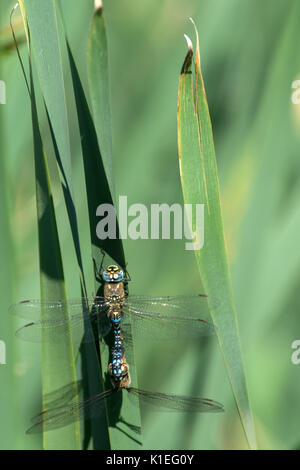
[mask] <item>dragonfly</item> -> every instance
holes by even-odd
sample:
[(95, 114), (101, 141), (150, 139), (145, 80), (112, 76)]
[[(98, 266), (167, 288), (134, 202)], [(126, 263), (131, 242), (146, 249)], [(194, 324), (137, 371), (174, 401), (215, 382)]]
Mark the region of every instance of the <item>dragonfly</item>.
[[(185, 312), (191, 311), (193, 303), (185, 302), (191, 298), (186, 296), (166, 297), (133, 296), (133, 300), (127, 294), (127, 284), (128, 280), (123, 270), (115, 265), (110, 265), (102, 273), (102, 278), (104, 282), (104, 296), (90, 299), (82, 299), (78, 301), (49, 303), (50, 302), (28, 301), (22, 302), (15, 307), (19, 313), (35, 312), (48, 314), (49, 319), (32, 321), (16, 332), (18, 336), (41, 340), (41, 330), (46, 329), (51, 340), (57, 339), (59, 329), (63, 326), (63, 338), (65, 333), (64, 329), (69, 321), (74, 329), (82, 315), (83, 311), (86, 305), (85, 314), (100, 325), (100, 330), (104, 336), (111, 330), (113, 334), (113, 342), (110, 353), (111, 361), (108, 365), (108, 373), (111, 380), (112, 388), (81, 402), (73, 401), (69, 394), (68, 390), (64, 390), (61, 399), (55, 394), (54, 406), (49, 405), (33, 419), (33, 424), (27, 433), (32, 433), (51, 430), (65, 426), (76, 420), (90, 418), (101, 415), (105, 408), (106, 401), (121, 393), (126, 393), (153, 408), (171, 411), (200, 412), (219, 412), (224, 411), (223, 405), (216, 401), (210, 399), (169, 394), (144, 390), (131, 386), (131, 381), (129, 367), (125, 354), (126, 350), (124, 339), (126, 332), (124, 321), (129, 315), (139, 322), (142, 318), (142, 325), (151, 324), (156, 321), (162, 331), (164, 322), (167, 327), (166, 332), (169, 336), (178, 329), (181, 336), (183, 326), (188, 327), (188, 332), (191, 336), (197, 329), (197, 334), (210, 334), (212, 330), (212, 325), (204, 319), (184, 317), (180, 314), (183, 308)], [(66, 321), (65, 314), (66, 310), (71, 308), (71, 317)], [(205, 296), (194, 296), (194, 300), (204, 299)], [(149, 328), (145, 333), (152, 337)], [(74, 387), (70, 390), (75, 396)]]
[(84, 325), (88, 323), (97, 330), (100, 339), (104, 339), (113, 329), (114, 322), (112, 320), (114, 310), (122, 317), (122, 331), (124, 343), (131, 344), (133, 330), (140, 339), (152, 339), (150, 341), (174, 339), (190, 339), (215, 334), (215, 328), (210, 319), (207, 296), (203, 294), (165, 296), (127, 295), (126, 286), (129, 280), (122, 269), (115, 265), (111, 265), (101, 273), (104, 286), (104, 295), (84, 298), (53, 301), (27, 300), (22, 301), (10, 307), (10, 313), (30, 321), (16, 331), (16, 336), (24, 340), (34, 342), (59, 342), (64, 341), (71, 331), (74, 338), (80, 338), (80, 341), (87, 342), (95, 341), (95, 335), (91, 334), (83, 335)]

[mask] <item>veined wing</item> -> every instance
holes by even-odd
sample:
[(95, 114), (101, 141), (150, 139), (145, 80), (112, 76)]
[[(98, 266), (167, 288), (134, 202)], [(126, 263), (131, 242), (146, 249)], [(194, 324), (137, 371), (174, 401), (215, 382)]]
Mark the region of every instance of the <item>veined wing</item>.
[(91, 327), (97, 323), (98, 329), (101, 336), (105, 336), (110, 331), (111, 325), (107, 315), (108, 302), (102, 297), (92, 297), (88, 298), (82, 298), (63, 301), (51, 301), (30, 300), (21, 302), (10, 307), (10, 313), (14, 315), (32, 320), (16, 332), (17, 336), (25, 340), (35, 342), (39, 342), (43, 341), (56, 343), (62, 341), (71, 331), (74, 338), (82, 339), (83, 331), (84, 333), (83, 341), (90, 342), (94, 341)]
[(64, 317), (66, 310), (70, 316), (75, 316), (79, 314), (82, 314), (83, 310), (90, 311), (94, 305), (100, 307), (107, 304), (104, 297), (97, 296), (93, 297), (82, 297), (73, 299), (49, 301), (43, 301), (38, 299), (34, 300), (24, 300), (9, 307), (10, 314), (26, 319), (34, 321), (42, 321), (42, 310), (51, 320), (51, 316), (55, 316), (55, 318)]
[(205, 335), (211, 335), (215, 333), (215, 329), (210, 320), (209, 310), (206, 296), (201, 294), (195, 295), (172, 296), (162, 297), (140, 296), (130, 296), (125, 300), (123, 308), (124, 313), (123, 324), (124, 341), (130, 330), (130, 324), (140, 337), (154, 339), (195, 338)]
[[(75, 396), (83, 391), (83, 379), (70, 383), (60, 388), (48, 393), (43, 395), (43, 402), (46, 409), (54, 408), (72, 402)], [(36, 417), (31, 420), (35, 423)]]
[(223, 412), (224, 408), (222, 404), (216, 401), (210, 399), (194, 397), (153, 392), (131, 387), (127, 389), (129, 395), (137, 397), (141, 402), (141, 403), (151, 407), (151, 410), (164, 411), (187, 412)]
[(66, 426), (78, 420), (84, 419), (88, 419), (99, 416), (100, 418), (105, 409), (105, 399), (114, 393), (114, 390), (108, 390), (81, 402), (73, 402), (60, 406), (44, 410), (32, 419), (33, 424), (26, 432), (26, 434), (30, 434), (39, 433), (56, 429)]
[[(107, 316), (107, 310), (109, 303), (102, 297), (91, 297), (52, 302), (36, 300), (24, 301), (10, 307), (10, 312), (15, 315), (33, 320), (18, 330), (15, 335), (25, 340), (35, 342), (61, 342), (72, 331), (73, 338), (88, 342), (95, 341), (91, 328), (97, 324), (98, 332), (103, 337), (107, 335), (111, 328), (111, 324)], [(159, 297), (141, 296), (131, 296), (125, 299), (123, 310), (125, 314), (123, 321), (124, 340), (130, 341), (130, 332), (129, 321), (141, 337), (155, 339), (190, 338), (214, 334), (214, 327), (209, 321), (209, 313), (206, 295), (192, 295)], [(154, 333), (149, 335), (150, 330)], [(85, 334), (82, 339), (83, 330)]]
[[(38, 433), (53, 430), (70, 424), (79, 419), (87, 419), (98, 416), (101, 416), (105, 409), (105, 400), (120, 392), (113, 390), (109, 390), (79, 403), (71, 403), (46, 410), (36, 416), (32, 419), (33, 425), (25, 432), (28, 434)], [(152, 392), (131, 387), (125, 390), (135, 399), (137, 398), (145, 405), (150, 406), (152, 410), (162, 411), (189, 412), (223, 412), (224, 408), (222, 404), (216, 401), (210, 399)]]

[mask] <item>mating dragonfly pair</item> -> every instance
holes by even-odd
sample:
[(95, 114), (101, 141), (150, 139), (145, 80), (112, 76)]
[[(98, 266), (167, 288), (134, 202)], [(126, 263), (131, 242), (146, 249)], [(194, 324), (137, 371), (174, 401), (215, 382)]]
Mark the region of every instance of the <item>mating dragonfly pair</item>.
[[(78, 334), (82, 341), (95, 341), (95, 335), (90, 333), (82, 335), (83, 327), (87, 320), (100, 337), (105, 338), (112, 330), (113, 336), (113, 345), (111, 349), (111, 362), (107, 365), (113, 388), (79, 403), (73, 402), (65, 403), (65, 398), (56, 401), (55, 406), (46, 409), (33, 420), (34, 424), (27, 432), (32, 433), (64, 426), (78, 419), (100, 415), (104, 407), (105, 401), (115, 393), (124, 390), (141, 401), (165, 410), (201, 412), (220, 412), (224, 410), (223, 405), (210, 399), (182, 396), (141, 390), (130, 386), (130, 377), (129, 366), (125, 356), (126, 346), (130, 346), (132, 339), (131, 333), (132, 328), (140, 338), (161, 339), (165, 341), (176, 338), (196, 338), (200, 336), (214, 334), (214, 326), (207, 320), (209, 316), (206, 295), (199, 295), (158, 297), (135, 295), (127, 295), (127, 284), (130, 280), (118, 266), (112, 265), (100, 273), (104, 284), (104, 296), (65, 301), (47, 302), (37, 300), (23, 301), (11, 307), (12, 313), (32, 320), (16, 332), (17, 337), (34, 342), (45, 341), (56, 342), (63, 341), (70, 332), (74, 335)], [(194, 317), (201, 312), (201, 318)], [(155, 336), (151, 334), (151, 330), (155, 332)]]

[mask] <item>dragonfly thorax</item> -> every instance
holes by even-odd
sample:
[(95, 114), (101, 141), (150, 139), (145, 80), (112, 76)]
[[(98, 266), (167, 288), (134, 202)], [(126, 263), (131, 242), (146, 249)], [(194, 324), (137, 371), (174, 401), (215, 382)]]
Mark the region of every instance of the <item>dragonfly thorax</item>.
[(118, 282), (116, 283), (105, 283), (104, 290), (104, 296), (107, 302), (111, 305), (118, 305), (125, 300), (125, 297), (124, 286), (123, 282)]

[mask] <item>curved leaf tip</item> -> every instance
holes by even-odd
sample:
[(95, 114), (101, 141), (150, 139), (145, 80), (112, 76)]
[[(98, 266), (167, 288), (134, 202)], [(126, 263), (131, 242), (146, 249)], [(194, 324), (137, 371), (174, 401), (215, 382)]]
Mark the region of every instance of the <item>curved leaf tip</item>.
[(95, 11), (101, 11), (103, 8), (103, 4), (102, 0), (94, 0), (94, 7)]
[(191, 73), (191, 69), (193, 54), (193, 45), (191, 40), (185, 33), (184, 36), (187, 42), (188, 47), (188, 51), (181, 69), (181, 74)]
[(189, 51), (193, 51), (193, 45), (191, 40), (185, 33), (184, 36), (187, 42), (188, 48)]

